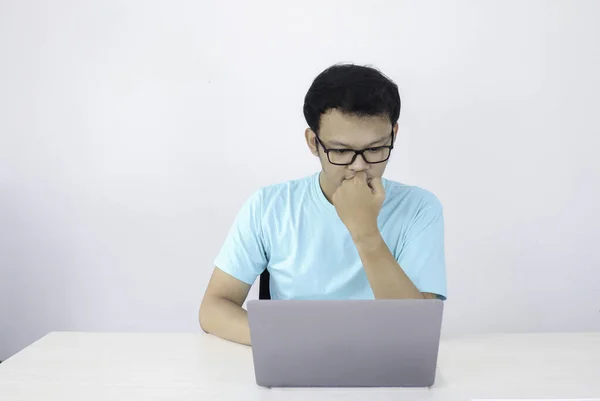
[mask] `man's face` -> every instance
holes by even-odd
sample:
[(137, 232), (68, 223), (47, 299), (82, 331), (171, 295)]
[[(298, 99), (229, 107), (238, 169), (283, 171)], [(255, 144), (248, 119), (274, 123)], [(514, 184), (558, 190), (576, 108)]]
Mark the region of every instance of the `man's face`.
[[(392, 144), (392, 129), (388, 116), (380, 116), (358, 117), (346, 114), (334, 109), (321, 116), (318, 139), (312, 130), (306, 129), (306, 139), (312, 153), (319, 157), (322, 167), (323, 173), (321, 177), (321, 184), (326, 195), (330, 196), (344, 180), (352, 178), (358, 172), (365, 171), (368, 183), (372, 178), (382, 177), (387, 165), (387, 161), (379, 163), (367, 163), (359, 154), (351, 165), (333, 165), (329, 160), (323, 146), (329, 149), (342, 149), (359, 150)], [(397, 131), (397, 124), (393, 127), (394, 137)]]

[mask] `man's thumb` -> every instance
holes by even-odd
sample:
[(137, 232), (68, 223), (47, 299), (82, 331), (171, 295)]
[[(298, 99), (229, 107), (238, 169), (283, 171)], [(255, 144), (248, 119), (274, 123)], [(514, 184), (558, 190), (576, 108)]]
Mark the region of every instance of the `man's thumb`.
[(374, 194), (378, 194), (382, 195), (385, 194), (385, 190), (383, 185), (382, 180), (380, 177), (376, 177), (371, 180), (371, 186)]

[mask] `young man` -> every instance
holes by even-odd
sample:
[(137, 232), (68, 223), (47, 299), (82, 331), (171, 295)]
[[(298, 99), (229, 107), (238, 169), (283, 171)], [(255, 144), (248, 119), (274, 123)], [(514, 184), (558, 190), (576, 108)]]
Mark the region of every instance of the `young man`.
[(400, 110), (400, 100), (397, 85), (375, 69), (354, 65), (334, 65), (317, 76), (305, 97), (304, 114), (308, 124), (305, 135), (309, 151), (319, 159), (323, 171), (305, 178), (263, 188), (250, 197), (241, 209), (215, 262), (215, 267), (200, 308), (199, 320), (203, 330), (228, 340), (250, 345), (250, 335), (247, 314), (242, 306), (254, 281), (266, 268), (270, 273), (270, 291), (273, 299), (357, 299), (446, 298), (443, 215), (441, 205), (434, 195), (418, 187), (408, 186), (382, 178), (397, 135)]

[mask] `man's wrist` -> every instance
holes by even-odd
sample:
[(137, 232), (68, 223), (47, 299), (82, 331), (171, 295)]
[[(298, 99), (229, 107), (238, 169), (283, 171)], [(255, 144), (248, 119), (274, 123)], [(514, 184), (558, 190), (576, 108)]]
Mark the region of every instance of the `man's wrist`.
[(385, 243), (378, 228), (374, 228), (376, 229), (363, 230), (352, 233), (351, 234), (354, 243), (359, 251), (364, 250), (373, 250), (378, 248)]

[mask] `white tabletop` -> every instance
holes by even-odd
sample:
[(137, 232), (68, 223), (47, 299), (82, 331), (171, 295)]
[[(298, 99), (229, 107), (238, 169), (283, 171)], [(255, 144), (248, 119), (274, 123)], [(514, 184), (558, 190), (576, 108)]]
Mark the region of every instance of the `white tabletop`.
[(88, 333), (51, 333), (0, 365), (0, 400), (20, 401), (41, 400), (49, 401), (114, 400), (229, 400), (234, 401), (251, 400), (345, 400), (395, 400), (431, 400), (458, 401), (479, 398), (600, 398), (600, 333), (578, 334), (530, 334), (494, 335), (445, 340), (440, 344), (439, 365), (435, 386), (430, 389), (267, 389), (255, 385), (251, 349), (204, 334), (110, 334)]

